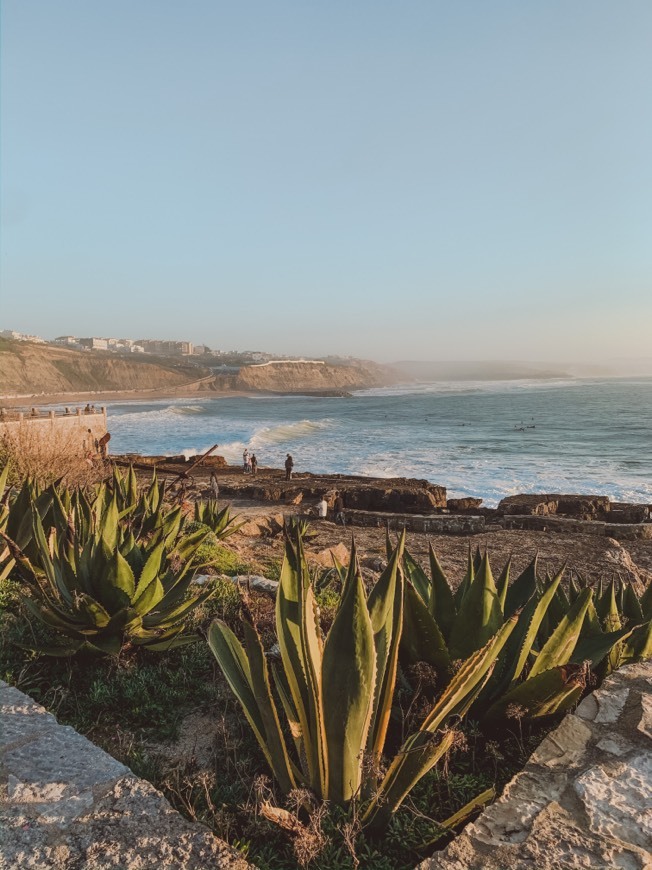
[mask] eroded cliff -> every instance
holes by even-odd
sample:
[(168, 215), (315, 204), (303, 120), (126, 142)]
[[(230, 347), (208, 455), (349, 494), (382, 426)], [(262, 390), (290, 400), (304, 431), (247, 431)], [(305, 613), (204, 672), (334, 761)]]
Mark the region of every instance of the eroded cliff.
[(207, 373), (197, 367), (188, 365), (175, 366), (172, 362), (168, 365), (94, 352), (86, 352), (20, 342), (3, 342), (0, 348), (0, 395), (5, 397), (18, 396), (36, 396), (40, 394), (57, 394), (130, 390), (165, 389), (179, 387), (196, 380)]
[(282, 361), (244, 367), (233, 380), (233, 384), (236, 389), (281, 393), (294, 393), (348, 391), (386, 385), (396, 381), (396, 375), (387, 367), (365, 361), (353, 361), (346, 365), (331, 365), (320, 362)]

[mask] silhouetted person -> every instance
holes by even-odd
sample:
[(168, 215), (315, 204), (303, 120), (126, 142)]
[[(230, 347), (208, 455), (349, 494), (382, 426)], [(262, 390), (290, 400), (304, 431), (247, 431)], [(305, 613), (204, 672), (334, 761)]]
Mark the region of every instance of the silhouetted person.
[(335, 523), (340, 523), (345, 527), (344, 501), (342, 496), (340, 492), (336, 493), (336, 497), (334, 505), (334, 519)]
[(286, 475), (285, 479), (289, 481), (292, 477), (293, 468), (294, 464), (292, 456), (288, 453), (284, 464), (285, 466)]
[(258, 463), (256, 456), (253, 453), (250, 458), (251, 472), (254, 477), (257, 473), (257, 469)]

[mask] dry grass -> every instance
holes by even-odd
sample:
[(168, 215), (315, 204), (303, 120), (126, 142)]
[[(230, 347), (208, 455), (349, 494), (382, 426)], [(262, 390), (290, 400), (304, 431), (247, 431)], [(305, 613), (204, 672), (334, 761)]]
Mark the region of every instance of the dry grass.
[(98, 455), (92, 458), (85, 456), (79, 431), (43, 433), (27, 425), (18, 428), (11, 433), (5, 432), (0, 438), (0, 464), (10, 463), (11, 467), (10, 479), (12, 483), (21, 482), (28, 477), (37, 481), (45, 487), (56, 480), (62, 479), (67, 486), (86, 486), (105, 478), (109, 467)]

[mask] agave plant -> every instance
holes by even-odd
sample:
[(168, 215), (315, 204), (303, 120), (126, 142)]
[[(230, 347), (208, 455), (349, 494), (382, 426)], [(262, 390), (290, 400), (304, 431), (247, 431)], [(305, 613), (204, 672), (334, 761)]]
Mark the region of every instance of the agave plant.
[(293, 540), (299, 535), (303, 541), (309, 541), (317, 537), (318, 533), (311, 526), (308, 520), (299, 518), (294, 516), (286, 516), (284, 519), (283, 533), (286, 538)]
[[(464, 715), (482, 688), (517, 620), (508, 620), (486, 644), (461, 664), (415, 734), (410, 735), (391, 761), (384, 777), (379, 774), (384, 749), (398, 666), (398, 653), (403, 627), (404, 576), (401, 568), (404, 538), (390, 555), (387, 567), (367, 597), (353, 546), (339, 608), (327, 636), (323, 639), (317, 616), (314, 593), (299, 533), (293, 540), (287, 539), (276, 603), (276, 627), (282, 665), (270, 666), (257, 631), (246, 612), (243, 618), (244, 645), (223, 621), (213, 621), (208, 634), (209, 645), (240, 704), (273, 773), (283, 792), (305, 785), (321, 798), (345, 806), (358, 797), (365, 801), (364, 823), (376, 828), (383, 827), (411, 789), (449, 749), (454, 740), (454, 722)], [(276, 698), (280, 703), (292, 741), (288, 746)]]
[(433, 550), (430, 546), (430, 577), (407, 552), (403, 555), (407, 578), (402, 654), (406, 662), (425, 661), (433, 666), (444, 685), (450, 677), (453, 661), (472, 654), (509, 619), (516, 619), (516, 626), (502, 650), (493, 673), (474, 704), (472, 713), (488, 724), (501, 721), (510, 711), (517, 710), (520, 717), (533, 719), (566, 711), (578, 701), (587, 685), (587, 667), (602, 677), (619, 665), (652, 656), (652, 593), (649, 589), (640, 599), (631, 585), (616, 587), (615, 581), (593, 601), (593, 591), (573, 578), (566, 593), (561, 585), (564, 568), (554, 577), (539, 580), (536, 557), (510, 585), (510, 561), (495, 582), (487, 555), (469, 554), (466, 576), (454, 593)]
[(194, 509), (194, 521), (202, 524), (208, 527), (215, 537), (222, 540), (235, 533), (244, 524), (235, 522), (237, 518), (230, 515), (230, 509), (228, 505), (220, 510), (217, 500), (213, 499), (209, 499), (205, 501), (201, 500), (195, 502)]
[(189, 613), (212, 593), (210, 589), (188, 596), (194, 557), (209, 531), (202, 530), (188, 536), (182, 533), (182, 514), (172, 511), (149, 538), (136, 540), (132, 531), (121, 521), (116, 494), (101, 509), (99, 499), (91, 506), (78, 492), (72, 502), (71, 512), (64, 530), (53, 526), (47, 536), (37, 503), (31, 506), (29, 514), (32, 530), (29, 557), (7, 534), (3, 537), (31, 594), (21, 596), (27, 610), (48, 627), (66, 638), (67, 643), (38, 649), (51, 655), (71, 655), (83, 649), (101, 653), (117, 654), (127, 645), (142, 646), (152, 650), (164, 650), (196, 640), (196, 636), (183, 634)]

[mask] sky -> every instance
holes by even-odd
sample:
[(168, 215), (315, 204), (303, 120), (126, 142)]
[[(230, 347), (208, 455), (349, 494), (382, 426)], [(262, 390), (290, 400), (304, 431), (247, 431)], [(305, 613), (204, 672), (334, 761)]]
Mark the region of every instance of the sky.
[(490, 0), (223, 1), (219, 0), (3, 0), (0, 15), (0, 176), (2, 208), (0, 259), (0, 327), (52, 337), (62, 334), (184, 339), (218, 348), (307, 355), (348, 354), (382, 361), (492, 359), (601, 361), (608, 358), (652, 357), (652, 4), (647, 0)]

